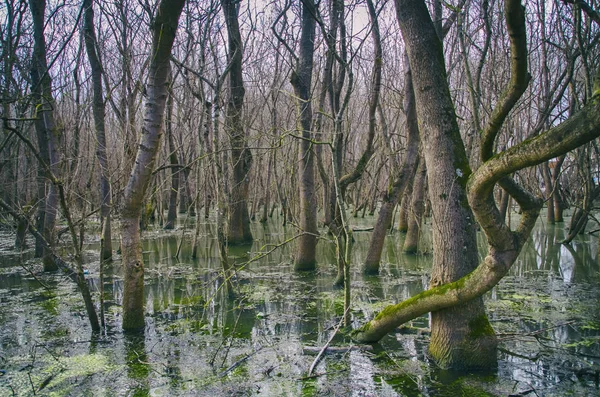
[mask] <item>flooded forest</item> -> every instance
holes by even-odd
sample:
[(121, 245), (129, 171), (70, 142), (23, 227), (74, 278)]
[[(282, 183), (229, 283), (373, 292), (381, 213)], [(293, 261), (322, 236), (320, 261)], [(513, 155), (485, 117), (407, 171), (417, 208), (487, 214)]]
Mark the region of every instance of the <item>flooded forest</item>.
[(108, 0), (2, 0), (0, 14), (0, 396), (600, 396), (600, 4), (597, 0)]

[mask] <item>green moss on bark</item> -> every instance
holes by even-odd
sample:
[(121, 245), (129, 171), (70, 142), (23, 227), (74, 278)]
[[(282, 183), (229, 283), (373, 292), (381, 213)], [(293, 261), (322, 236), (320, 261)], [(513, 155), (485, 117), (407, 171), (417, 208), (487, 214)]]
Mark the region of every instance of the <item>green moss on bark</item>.
[(476, 318), (469, 322), (469, 326), (470, 330), (469, 337), (476, 338), (486, 336), (494, 336), (495, 332), (490, 323), (486, 315), (483, 315)]

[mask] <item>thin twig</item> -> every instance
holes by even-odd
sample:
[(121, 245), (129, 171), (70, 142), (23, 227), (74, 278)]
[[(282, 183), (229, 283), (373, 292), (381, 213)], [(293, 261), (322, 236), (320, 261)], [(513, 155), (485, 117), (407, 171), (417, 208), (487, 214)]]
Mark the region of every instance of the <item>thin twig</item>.
[(349, 312), (349, 306), (344, 313), (336, 328), (325, 345), (323, 347), (314, 360), (311, 365), (309, 369), (308, 374), (309, 378), (311, 376), (314, 369), (319, 362), (323, 355), (326, 350), (336, 335), (343, 324), (346, 317), (348, 310)]
[(549, 330), (557, 328), (563, 326), (572, 324), (576, 322), (575, 320), (571, 320), (564, 323), (559, 324), (544, 328), (538, 330), (523, 334), (515, 333), (511, 333), (501, 334), (505, 337), (499, 338), (497, 339), (500, 341), (510, 339), (510, 337), (529, 336), (536, 336)]

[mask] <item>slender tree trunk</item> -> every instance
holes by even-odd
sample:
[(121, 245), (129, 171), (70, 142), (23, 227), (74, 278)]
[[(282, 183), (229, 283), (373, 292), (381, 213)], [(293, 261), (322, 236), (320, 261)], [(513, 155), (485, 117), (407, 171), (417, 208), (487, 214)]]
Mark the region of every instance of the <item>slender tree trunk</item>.
[(243, 83), (242, 67), (243, 57), (243, 45), (238, 20), (238, 3), (233, 0), (222, 0), (221, 3), (225, 17), (228, 34), (229, 56), (229, 96), (225, 121), (225, 131), (229, 134), (231, 144), (232, 180), (229, 209), (227, 240), (229, 244), (245, 244), (253, 240), (250, 228), (250, 219), (248, 211), (249, 175), (252, 162), (252, 155), (247, 146), (245, 134), (242, 122), (242, 113), (245, 91)]
[(299, 225), (303, 233), (298, 239), (295, 253), (294, 268), (299, 271), (314, 270), (316, 266), (316, 250), (318, 230), (317, 225), (317, 207), (316, 202), (314, 152), (312, 148), (311, 137), (312, 116), (311, 101), (312, 75), (315, 39), (315, 29), (316, 25), (315, 16), (316, 9), (314, 0), (302, 1), (302, 23), (299, 56), (295, 70), (292, 71), (291, 82), (296, 95), (299, 120), (298, 129), (301, 135), (299, 157), (299, 174), (300, 206)]
[(412, 208), (409, 215), (409, 224), (403, 247), (404, 252), (413, 254), (418, 252), (418, 248), (421, 232), (422, 221), (424, 210), (424, 200), (426, 188), (427, 187), (426, 178), (427, 169), (424, 162), (424, 159), (421, 158), (418, 166), (413, 185), (412, 200), (411, 206)]
[[(33, 20), (34, 40), (33, 60), (31, 72), (32, 91), (36, 102), (35, 126), (38, 138), (38, 143), (43, 159), (56, 177), (60, 178), (58, 143), (60, 132), (55, 123), (54, 116), (55, 103), (53, 98), (51, 78), (48, 69), (46, 57), (46, 44), (44, 35), (46, 0), (30, 0), (30, 8)], [(40, 216), (38, 226), (42, 226), (42, 234), (52, 249), (55, 243), (55, 226), (59, 201), (57, 185), (48, 184), (44, 202), (44, 211), (37, 212)], [(45, 271), (54, 271), (58, 269), (50, 250), (44, 246), (43, 262)], [(43, 193), (40, 180), (39, 194)]]
[(552, 199), (554, 202), (554, 220), (556, 223), (560, 223), (564, 222), (563, 212), (565, 207), (565, 204), (562, 198), (561, 194), (560, 177), (563, 163), (566, 157), (567, 156), (563, 155), (556, 160), (552, 169), (552, 177), (553, 195)]
[(404, 190), (404, 193), (400, 202), (400, 205), (398, 217), (398, 231), (402, 233), (407, 233), (409, 226), (409, 220), (411, 208), (411, 200), (412, 198), (409, 192), (413, 192), (413, 186), (414, 176), (409, 176), (409, 180), (407, 182), (407, 186)]
[(541, 171), (545, 187), (546, 202), (547, 208), (547, 213), (546, 220), (549, 224), (553, 224), (556, 222), (554, 217), (555, 213), (553, 195), (553, 185), (549, 166), (547, 162), (540, 165), (540, 171)]
[(270, 206), (271, 196), (271, 176), (272, 172), (273, 156), (269, 155), (267, 170), (267, 177), (265, 191), (264, 196), (264, 200), (262, 214), (260, 219), (260, 223), (266, 223), (268, 219), (268, 211)]
[(174, 229), (177, 219), (177, 202), (179, 193), (181, 169), (178, 165), (179, 161), (173, 135), (173, 125), (172, 121), (173, 111), (173, 93), (169, 92), (167, 100), (166, 111), (166, 132), (168, 144), (171, 179), (171, 188), (169, 191), (169, 199), (167, 219), (163, 229)]
[(409, 180), (413, 177), (417, 164), (418, 157), (419, 137), (419, 128), (417, 122), (415, 99), (412, 82), (412, 75), (411, 68), (407, 62), (404, 62), (407, 68), (405, 74), (405, 112), (407, 116), (406, 128), (407, 134), (407, 147), (406, 154), (402, 166), (394, 176), (393, 184), (385, 195), (379, 214), (372, 233), (369, 248), (365, 260), (363, 271), (368, 274), (375, 274), (379, 272), (379, 267), (386, 234), (391, 226), (393, 214), (395, 208), (401, 195), (405, 190)]
[(88, 58), (92, 72), (93, 94), (93, 108), (94, 124), (96, 132), (96, 154), (100, 167), (100, 184), (101, 206), (100, 214), (102, 227), (101, 237), (103, 241), (101, 256), (101, 260), (110, 260), (112, 257), (112, 252), (111, 219), (110, 215), (111, 207), (111, 188), (109, 176), (109, 172), (108, 157), (106, 145), (105, 122), (105, 104), (103, 95), (102, 80), (102, 67), (98, 53), (94, 22), (93, 0), (84, 0), (85, 13), (84, 16), (85, 42)]
[(162, 134), (166, 101), (168, 93), (168, 79), (170, 56), (180, 16), (185, 0), (161, 0), (152, 27), (153, 42), (152, 47), (152, 58), (148, 73), (147, 95), (142, 135), (133, 170), (125, 191), (124, 204), (122, 212), (122, 261), (124, 269), (123, 314), (123, 330), (138, 330), (144, 328), (144, 267), (139, 226), (145, 195), (149, 185)]

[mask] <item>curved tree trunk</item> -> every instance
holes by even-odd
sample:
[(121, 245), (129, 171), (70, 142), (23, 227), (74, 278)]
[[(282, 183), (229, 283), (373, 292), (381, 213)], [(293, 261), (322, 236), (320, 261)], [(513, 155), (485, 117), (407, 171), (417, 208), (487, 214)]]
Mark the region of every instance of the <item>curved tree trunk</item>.
[(142, 134), (133, 170), (126, 188), (122, 213), (122, 261), (124, 269), (123, 317), (123, 330), (138, 330), (144, 328), (144, 272), (139, 225), (145, 195), (148, 188), (161, 139), (168, 88), (169, 61), (179, 19), (185, 0), (161, 0), (152, 28), (153, 41), (151, 50), (153, 55), (148, 73), (147, 94)]
[[(467, 164), (459, 161), (448, 165), (451, 170), (461, 171), (450, 178), (456, 182), (454, 188), (440, 196), (434, 173), (430, 170), (435, 164), (427, 162), (432, 202), (439, 198), (446, 200), (458, 192), (468, 190), (468, 202), (488, 240), (488, 255), (474, 270), (453, 282), (440, 284), (447, 275), (438, 273), (441, 266), (435, 263), (432, 288), (396, 305), (386, 308), (372, 321), (356, 332), (356, 338), (363, 341), (376, 341), (399, 324), (432, 311), (432, 334), (430, 351), (439, 363), (456, 367), (493, 365), (495, 338), (482, 309), (475, 317), (471, 311), (465, 313), (466, 305), (476, 305), (473, 309), (478, 310), (479, 297), (496, 285), (509, 270), (529, 237), (542, 207), (542, 202), (507, 176), (518, 170), (538, 164), (567, 152), (600, 136), (600, 99), (597, 95), (579, 112), (558, 126), (535, 138), (526, 140), (494, 156), (493, 148), (497, 134), (511, 108), (527, 86), (526, 43), (524, 11), (519, 1), (506, 0), (505, 13), (511, 42), (512, 70), (511, 83), (495, 110), (482, 135), (482, 166), (469, 177)], [(427, 70), (432, 64), (444, 66), (440, 45), (432, 45), (436, 40), (425, 3), (414, 4), (406, 0), (395, 0), (405, 41), (411, 52), (411, 66), (415, 67), (419, 60), (432, 62), (419, 70), (425, 75), (414, 79), (428, 85), (415, 84), (422, 96), (416, 98), (420, 106), (434, 106), (442, 112), (436, 117), (427, 119), (427, 111), (419, 110), (419, 119), (428, 138), (423, 141), (438, 146), (450, 137), (456, 137), (456, 121), (453, 110), (441, 105), (451, 103), (450, 96), (447, 86), (443, 69), (437, 80)], [(521, 222), (513, 232), (502, 219), (493, 197), (493, 189), (498, 182), (522, 208)], [(429, 123), (447, 127), (448, 135), (439, 136)], [(453, 211), (466, 211), (469, 207), (463, 197), (454, 202), (462, 207)], [(459, 137), (448, 144), (460, 153), (461, 142)], [(454, 229), (464, 236), (464, 228), (472, 229), (459, 221)], [(433, 208), (434, 222), (440, 222), (439, 208)], [(450, 252), (447, 262), (454, 264), (456, 252)], [(600, 87), (600, 70), (596, 76), (595, 91)], [(463, 335), (465, 339), (449, 337), (444, 328), (454, 335)], [(464, 253), (477, 252), (475, 247), (466, 246)], [(440, 244), (447, 251), (447, 242), (436, 240), (433, 244)], [(456, 269), (447, 269), (453, 273), (447, 276), (456, 277)], [(440, 229), (450, 229), (448, 225), (440, 224)], [(437, 92), (438, 98), (426, 98)], [(434, 228), (434, 237), (442, 234)], [(438, 102), (442, 97), (446, 98), (442, 103)], [(465, 325), (464, 318), (471, 319)], [(464, 247), (456, 247), (459, 252)], [(446, 326), (440, 328), (440, 322)]]

